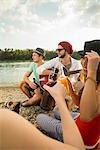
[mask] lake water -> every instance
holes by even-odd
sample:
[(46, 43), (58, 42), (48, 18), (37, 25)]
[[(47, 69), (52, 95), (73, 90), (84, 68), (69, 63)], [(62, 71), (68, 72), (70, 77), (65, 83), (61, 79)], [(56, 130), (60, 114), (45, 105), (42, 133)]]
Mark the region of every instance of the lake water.
[(14, 86), (18, 84), (23, 78), (23, 76), (25, 72), (29, 66), (31, 62), (15, 62), (13, 63), (0, 63), (0, 87), (5, 86)]

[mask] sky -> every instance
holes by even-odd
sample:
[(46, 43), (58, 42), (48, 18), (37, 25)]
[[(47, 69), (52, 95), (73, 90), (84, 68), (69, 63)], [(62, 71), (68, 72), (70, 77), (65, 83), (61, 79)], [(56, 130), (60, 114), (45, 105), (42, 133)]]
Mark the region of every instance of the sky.
[(31, 48), (33, 49), (39, 47), (50, 50), (54, 50), (57, 48), (57, 44), (62, 41), (67, 41), (71, 43), (73, 47), (74, 50), (82, 50), (84, 46), (84, 42), (87, 41), (96, 39), (100, 39), (100, 0), (0, 0), (0, 48), (2, 49), (7, 48), (22, 49)]

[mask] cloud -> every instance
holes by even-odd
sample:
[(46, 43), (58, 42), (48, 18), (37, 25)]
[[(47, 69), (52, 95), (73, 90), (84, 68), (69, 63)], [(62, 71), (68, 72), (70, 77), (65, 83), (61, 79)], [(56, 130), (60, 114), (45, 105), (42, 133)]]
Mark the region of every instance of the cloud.
[(91, 27), (100, 27), (100, 1), (98, 0), (92, 0), (94, 1), (89, 0), (85, 1), (79, 0), (66, 0), (68, 1), (63, 1), (61, 5), (59, 6), (59, 10), (57, 14), (60, 17), (66, 17), (66, 19), (70, 17), (72, 14), (72, 20), (73, 18), (77, 19), (78, 23), (80, 26)]
[(5, 33), (6, 32), (4, 28), (2, 26), (0, 29), (0, 33)]
[[(100, 1), (98, 0), (90, 1), (92, 0), (86, 0), (88, 1), (82, 0), (0, 0), (0, 36), (2, 41), (5, 40), (5, 44), (10, 47), (16, 46), (17, 47), (33, 47), (36, 45), (43, 47), (51, 48), (56, 47), (56, 43), (57, 43), (62, 40), (67, 40), (72, 42), (77, 47), (82, 44), (82, 41), (91, 39), (94, 35), (94, 38), (100, 37), (100, 30), (99, 32), (100, 24), (100, 10), (99, 12), (100, 5)], [(81, 44), (78, 43), (80, 42)]]
[(20, 0), (0, 0), (0, 15), (1, 15), (6, 12), (14, 8), (15, 8), (19, 1)]
[[(40, 8), (40, 12), (42, 11), (46, 15), (45, 11), (44, 10), (46, 9), (41, 10), (41, 6), (46, 3), (47, 5), (48, 3), (48, 8), (50, 7), (49, 3), (54, 3), (58, 8), (59, 9), (54, 12), (55, 14), (55, 18), (52, 18), (59, 22), (60, 19), (64, 18), (64, 20), (70, 24), (74, 22), (76, 20), (75, 25), (76, 23), (76, 26), (95, 27), (100, 27), (100, 10), (99, 12), (100, 6), (100, 1), (98, 0), (92, 0), (94, 1), (89, 0), (85, 1), (81, 0), (44, 0), (25, 0), (27, 1), (19, 0), (0, 0), (0, 15), (4, 16), (5, 19), (8, 18), (11, 20), (18, 21), (21, 23), (34, 22), (39, 22), (39, 18), (40, 20), (44, 19), (45, 22), (45, 19), (51, 22), (53, 22), (53, 20), (48, 16), (50, 11), (50, 9), (47, 13), (48, 18), (43, 18), (45, 17), (41, 15), (43, 14), (36, 11)], [(45, 4), (44, 6), (46, 6)], [(57, 5), (58, 4), (60, 5)], [(52, 13), (52, 10), (51, 11)]]

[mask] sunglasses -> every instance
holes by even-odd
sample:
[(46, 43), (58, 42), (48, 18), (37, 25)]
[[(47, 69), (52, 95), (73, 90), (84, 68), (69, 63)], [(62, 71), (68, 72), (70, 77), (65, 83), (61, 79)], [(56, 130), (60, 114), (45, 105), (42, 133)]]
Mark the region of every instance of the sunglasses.
[(59, 52), (65, 49), (62, 49), (64, 48), (60, 49), (56, 49), (56, 51), (60, 51)]

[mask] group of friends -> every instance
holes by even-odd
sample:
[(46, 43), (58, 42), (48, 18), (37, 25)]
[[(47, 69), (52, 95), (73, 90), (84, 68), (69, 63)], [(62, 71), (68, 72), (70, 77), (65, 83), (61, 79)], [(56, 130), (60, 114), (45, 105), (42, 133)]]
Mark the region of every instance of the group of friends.
[[(72, 46), (69, 42), (65, 41), (60, 42), (56, 50), (58, 57), (54, 58), (49, 61), (45, 62), (44, 60), (45, 56), (45, 52), (42, 48), (38, 48), (34, 50), (32, 56), (33, 62), (30, 66), (26, 73), (25, 72), (24, 78), (19, 85), (20, 88), (25, 94), (29, 99), (23, 102), (22, 101), (22, 106), (26, 107), (27, 106), (36, 105), (40, 104), (43, 91), (41, 89), (40, 75), (45, 76), (43, 77), (52, 75), (55, 68), (58, 68), (59, 72), (58, 73), (58, 81), (52, 88), (46, 84), (43, 85), (43, 88), (50, 93), (54, 100), (57, 109), (54, 108), (54, 117), (49, 116), (46, 114), (39, 114), (36, 118), (37, 123), (40, 128), (47, 133), (46, 135), (42, 133), (33, 125), (23, 118), (17, 114), (8, 110), (0, 110), (0, 125), (2, 129), (1, 133), (0, 142), (0, 148), (5, 149), (39, 149), (37, 150), (44, 149), (54, 149), (63, 150), (67, 149), (72, 150), (81, 150), (90, 149), (94, 150), (98, 149), (100, 140), (100, 40), (92, 40), (94, 41), (85, 42), (84, 50), (83, 50), (81, 62), (71, 57), (73, 51)], [(72, 112), (68, 104), (71, 100), (79, 108), (79, 112)], [(67, 72), (77, 70), (81, 70), (80, 73), (73, 74), (68, 77), (65, 75), (64, 70)], [(29, 77), (34, 72), (34, 81), (31, 81)], [(62, 85), (62, 79), (64, 79), (64, 83)], [(64, 84), (67, 83), (67, 86)]]

